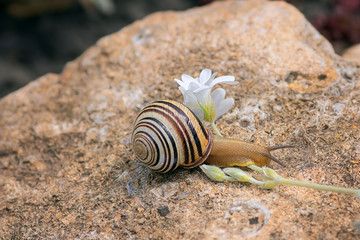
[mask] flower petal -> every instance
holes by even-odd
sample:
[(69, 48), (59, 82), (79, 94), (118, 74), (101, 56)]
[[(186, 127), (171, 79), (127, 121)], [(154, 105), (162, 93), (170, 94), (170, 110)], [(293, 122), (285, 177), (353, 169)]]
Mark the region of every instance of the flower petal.
[(202, 121), (204, 121), (204, 113), (202, 109), (200, 108), (194, 107), (196, 108), (190, 108), (193, 113)]
[(216, 113), (215, 120), (216, 120), (229, 110), (233, 105), (234, 103), (234, 99), (232, 98), (228, 98), (224, 100), (221, 103), (216, 106)]
[(190, 76), (186, 74), (182, 74), (181, 79), (183, 80), (181, 81), (178, 79), (174, 79), (178, 84), (186, 89), (188, 89), (189, 84), (190, 84), (196, 80)]
[(195, 92), (196, 91), (197, 91), (202, 88), (202, 86), (199, 82), (195, 81), (191, 82), (190, 82), (187, 87), (187, 90)]
[[(183, 102), (185, 106), (187, 106), (202, 122), (204, 119), (204, 113), (201, 107), (201, 105), (192, 91), (183, 91), (183, 88), (182, 91), (184, 100)], [(180, 90), (180, 87), (179, 88)]]
[(217, 74), (217, 72), (216, 72), (214, 73), (213, 73), (209, 79), (203, 84), (210, 87), (212, 87), (212, 83), (215, 78)]
[(197, 87), (194, 91), (193, 89), (193, 92), (196, 93), (203, 91), (205, 89), (212, 89), (210, 87), (206, 86), (201, 86)]
[(203, 69), (200, 74), (199, 80), (200, 84), (204, 85), (209, 79), (211, 77), (211, 73), (212, 73), (210, 69)]
[(219, 77), (213, 80), (211, 84), (211, 87), (216, 86), (214, 85), (222, 83), (226, 84), (235, 85), (239, 83), (236, 80), (235, 82), (235, 77), (233, 76), (222, 76), (220, 77)]
[(186, 74), (182, 74), (181, 78), (183, 82), (184, 81), (185, 83), (189, 83), (195, 80), (194, 78)]
[(199, 91), (195, 92), (193, 92), (193, 93), (197, 100), (201, 105), (208, 105), (206, 104), (210, 101), (212, 101), (211, 96), (211, 88), (206, 87)]
[(198, 105), (197, 102), (197, 100), (193, 93), (190, 91), (184, 91), (182, 90), (184, 100), (183, 101), (184, 105), (185, 105), (190, 108), (191, 108)]
[(215, 89), (211, 94), (211, 98), (212, 97), (215, 104), (216, 111), (216, 115), (215, 120), (216, 120), (230, 109), (234, 103), (234, 99), (232, 98), (230, 98), (224, 99), (226, 93), (224, 89), (220, 88), (217, 88), (219, 89)]
[(184, 82), (180, 80), (175, 78), (174, 80), (177, 84), (178, 82), (178, 85), (186, 89), (187, 89), (187, 85), (189, 85)]
[(214, 102), (215, 102), (215, 106), (217, 102), (220, 102), (224, 100), (226, 93), (224, 89), (222, 88), (218, 88), (214, 90), (211, 94), (212, 97)]

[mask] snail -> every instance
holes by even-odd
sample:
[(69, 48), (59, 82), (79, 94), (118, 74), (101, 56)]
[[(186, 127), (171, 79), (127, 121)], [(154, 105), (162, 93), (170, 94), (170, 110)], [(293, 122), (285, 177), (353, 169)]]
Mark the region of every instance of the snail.
[(275, 157), (269, 153), (273, 150), (292, 147), (291, 145), (286, 145), (270, 147), (266, 147), (241, 141), (236, 139), (227, 138), (214, 135), (206, 127), (189, 108), (182, 104), (171, 100), (160, 100), (152, 103), (143, 108), (137, 117), (132, 134), (132, 144), (136, 159), (143, 163), (155, 171), (164, 173), (172, 171), (180, 166), (184, 168), (193, 168), (204, 162), (221, 167), (227, 167), (234, 166), (245, 167), (253, 164), (259, 166), (266, 166), (272, 160), (282, 165)]

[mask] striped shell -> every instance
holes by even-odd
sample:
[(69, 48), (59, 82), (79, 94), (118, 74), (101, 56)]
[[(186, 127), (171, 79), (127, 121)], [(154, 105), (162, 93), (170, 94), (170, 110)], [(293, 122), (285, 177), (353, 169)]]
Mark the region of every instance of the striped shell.
[(212, 142), (212, 135), (195, 115), (185, 106), (175, 101), (165, 100), (157, 101), (145, 107), (137, 117), (132, 135), (132, 145), (137, 159), (155, 171), (166, 173), (175, 169), (179, 166), (186, 168), (192, 168), (197, 166), (204, 162), (210, 153)]

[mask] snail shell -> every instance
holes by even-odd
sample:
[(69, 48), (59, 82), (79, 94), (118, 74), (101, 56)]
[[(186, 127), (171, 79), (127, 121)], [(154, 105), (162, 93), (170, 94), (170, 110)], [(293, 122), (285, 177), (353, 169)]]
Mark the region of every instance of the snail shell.
[(134, 152), (137, 159), (152, 169), (159, 172), (165, 173), (173, 170), (180, 166), (187, 168), (193, 168), (199, 165), (205, 161), (210, 153), (212, 146), (212, 135), (190, 109), (178, 102), (169, 100), (157, 101), (145, 107), (139, 114), (136, 120), (132, 136), (132, 143)]

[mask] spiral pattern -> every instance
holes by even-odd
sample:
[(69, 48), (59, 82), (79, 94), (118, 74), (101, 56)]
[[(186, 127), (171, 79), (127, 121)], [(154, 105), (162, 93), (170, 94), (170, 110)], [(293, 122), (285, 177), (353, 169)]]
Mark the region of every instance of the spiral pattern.
[(137, 117), (132, 135), (132, 139), (133, 149), (137, 159), (151, 168), (156, 171), (165, 173), (173, 170), (180, 166), (187, 168), (192, 168), (197, 166), (203, 162), (207, 158), (210, 153), (212, 142), (212, 135), (207, 130), (199, 119), (185, 106), (175, 101), (165, 100), (157, 101), (145, 107)]

